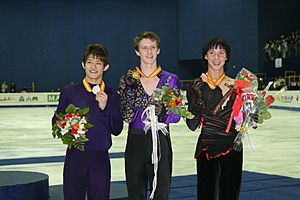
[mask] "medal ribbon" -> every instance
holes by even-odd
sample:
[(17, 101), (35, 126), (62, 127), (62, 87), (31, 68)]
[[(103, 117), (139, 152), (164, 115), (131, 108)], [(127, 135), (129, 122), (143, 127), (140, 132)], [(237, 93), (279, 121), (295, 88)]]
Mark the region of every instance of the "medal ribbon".
[(157, 68), (149, 75), (148, 76), (146, 75), (141, 71), (139, 67), (136, 67), (137, 72), (143, 77), (146, 78), (152, 78), (158, 75), (161, 71), (161, 67), (160, 66)]
[[(83, 81), (82, 81), (85, 88), (88, 92), (92, 92), (92, 89), (90, 85), (86, 80), (87, 79), (83, 79)], [(99, 84), (101, 91), (104, 91), (105, 87), (105, 84), (103, 80), (102, 80), (101, 84)]]
[(211, 75), (210, 77), (209, 73), (206, 73), (207, 77), (207, 81), (206, 81), (209, 87), (213, 90), (224, 80), (225, 76), (225, 74), (221, 75), (215, 82), (213, 81)]

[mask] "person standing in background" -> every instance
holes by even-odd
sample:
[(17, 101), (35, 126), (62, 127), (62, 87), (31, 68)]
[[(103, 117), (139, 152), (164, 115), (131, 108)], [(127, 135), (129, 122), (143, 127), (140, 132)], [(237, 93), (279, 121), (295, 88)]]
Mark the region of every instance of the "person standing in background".
[(1, 88), (1, 92), (3, 93), (7, 93), (8, 91), (8, 86), (6, 81), (4, 81), (3, 83), (2, 81)]
[(15, 93), (16, 91), (16, 85), (14, 81), (13, 80), (10, 84), (9, 91), (11, 93)]

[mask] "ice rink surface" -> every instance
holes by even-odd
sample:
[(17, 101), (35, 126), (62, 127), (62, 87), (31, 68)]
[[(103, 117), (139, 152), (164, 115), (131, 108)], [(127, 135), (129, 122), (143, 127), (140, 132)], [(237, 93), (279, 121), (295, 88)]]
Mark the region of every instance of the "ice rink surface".
[[(277, 200), (293, 200), (300, 199), (300, 112), (274, 109), (271, 109), (272, 118), (261, 125), (256, 129), (249, 130), (255, 147), (255, 151), (250, 150), (246, 145), (244, 148), (244, 174), (240, 200), (268, 199)], [(58, 200), (62, 199), (62, 171), (66, 146), (62, 144), (60, 140), (53, 139), (51, 132), (51, 120), (55, 107), (32, 107), (28, 108), (0, 108), (0, 171), (27, 171), (40, 172), (48, 174), (50, 187), (50, 199)], [(170, 126), (174, 157), (173, 162), (173, 173), (170, 199), (184, 199), (188, 200), (196, 199), (196, 176), (195, 161), (193, 157), (199, 131), (192, 132), (186, 126), (183, 119), (177, 124), (173, 124)], [(124, 166), (124, 152), (127, 134), (127, 125), (125, 125), (122, 134), (117, 137), (113, 137), (113, 145), (110, 151), (112, 170), (112, 180), (111, 199), (127, 199)]]

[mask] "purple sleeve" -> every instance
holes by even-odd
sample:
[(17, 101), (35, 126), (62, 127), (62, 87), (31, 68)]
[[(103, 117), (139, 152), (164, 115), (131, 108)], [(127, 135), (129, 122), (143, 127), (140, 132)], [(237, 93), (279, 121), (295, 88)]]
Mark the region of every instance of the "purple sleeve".
[[(56, 110), (57, 113), (65, 113), (65, 111), (66, 107), (70, 104), (69, 103), (68, 97), (66, 92), (62, 87), (59, 98), (59, 102)], [(56, 124), (56, 120), (54, 116), (52, 118), (52, 126), (55, 122)]]
[(108, 127), (110, 133), (116, 136), (120, 134), (123, 128), (123, 120), (120, 109), (121, 108), (120, 101), (120, 97), (116, 92), (115, 94), (111, 94), (108, 98), (108, 103), (105, 109), (103, 110), (105, 114), (105, 121), (106, 127)]

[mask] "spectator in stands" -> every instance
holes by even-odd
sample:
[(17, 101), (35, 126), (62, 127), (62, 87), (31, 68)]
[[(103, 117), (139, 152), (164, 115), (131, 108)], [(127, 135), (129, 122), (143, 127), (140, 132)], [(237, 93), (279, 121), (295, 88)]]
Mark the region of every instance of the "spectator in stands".
[(1, 92), (4, 93), (8, 92), (8, 86), (6, 81), (4, 81), (1, 85)]
[(273, 88), (277, 90), (279, 90), (284, 87), (286, 86), (286, 82), (284, 78), (280, 75), (279, 76), (279, 77), (275, 79), (275, 80), (273, 84)]
[(16, 91), (16, 85), (14, 81), (13, 80), (10, 84), (10, 93), (15, 93)]

